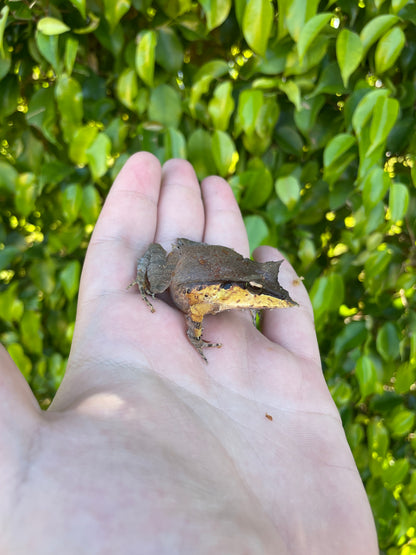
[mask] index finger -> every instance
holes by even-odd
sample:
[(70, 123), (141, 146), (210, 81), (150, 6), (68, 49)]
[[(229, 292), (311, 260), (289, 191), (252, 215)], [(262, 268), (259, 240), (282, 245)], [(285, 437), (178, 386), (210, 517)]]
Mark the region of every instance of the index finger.
[(140, 254), (154, 239), (157, 221), (157, 209), (161, 179), (161, 167), (158, 159), (148, 152), (141, 152), (132, 156), (126, 163), (118, 175), (108, 195), (96, 224), (88, 249), (83, 269), (80, 287), (80, 299), (85, 300), (98, 295), (105, 291), (124, 289), (134, 278), (135, 262)]

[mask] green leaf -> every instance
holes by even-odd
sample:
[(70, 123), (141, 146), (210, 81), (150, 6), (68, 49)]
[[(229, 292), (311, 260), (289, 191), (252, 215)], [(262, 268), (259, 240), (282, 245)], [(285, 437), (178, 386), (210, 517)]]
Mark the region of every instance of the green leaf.
[(371, 358), (366, 355), (362, 355), (358, 360), (356, 366), (355, 372), (359, 385), (361, 396), (363, 398), (365, 398), (377, 391), (378, 382), (377, 378), (377, 374), (375, 366)]
[(178, 130), (172, 127), (166, 129), (164, 137), (165, 155), (165, 160), (173, 158), (181, 158), (186, 159), (187, 155), (186, 142), (184, 135)]
[(365, 285), (367, 289), (373, 289), (377, 284), (379, 280), (383, 278), (385, 271), (391, 260), (392, 254), (390, 250), (387, 249), (374, 252), (366, 261), (364, 265), (365, 276), (364, 281)]
[(385, 72), (394, 65), (404, 46), (406, 39), (404, 33), (400, 27), (395, 27), (387, 32), (378, 42), (375, 53), (375, 66), (377, 75)]
[(243, 35), (249, 46), (253, 51), (261, 56), (265, 55), (266, 50), (272, 27), (274, 15), (272, 6), (270, 0), (249, 0), (244, 11), (242, 26)]
[(82, 202), (80, 210), (80, 214), (82, 218), (86, 224), (95, 224), (101, 209), (101, 199), (99, 193), (93, 185), (89, 185), (83, 188), (83, 195)]
[(210, 175), (214, 175), (216, 171), (216, 167), (212, 151), (212, 139), (209, 133), (203, 129), (197, 129), (190, 134), (188, 141), (188, 152), (189, 160), (193, 165), (198, 178), (201, 180)]
[(191, 0), (158, 0), (158, 4), (162, 9), (171, 19), (175, 19), (187, 12), (191, 10)]
[(83, 198), (83, 194), (81, 184), (76, 183), (66, 186), (62, 192), (61, 198), (62, 212), (64, 217), (68, 223), (71, 223), (77, 219), (81, 206)]
[(73, 37), (69, 36), (66, 40), (65, 45), (65, 57), (64, 55), (65, 63), (65, 69), (67, 74), (70, 75), (72, 72), (76, 57), (79, 45), (79, 41)]
[[(80, 35), (87, 34), (94, 32), (98, 28), (100, 24), (100, 18), (90, 10), (87, 17), (87, 25), (81, 28), (73, 29), (73, 32)], [(83, 4), (85, 0), (71, 0), (72, 3), (76, 3)], [(115, 36), (110, 38), (115, 39)]]
[(193, 84), (191, 90), (190, 101), (189, 106), (192, 114), (195, 115), (195, 109), (202, 95), (208, 92), (210, 85), (214, 79), (221, 77), (228, 73), (229, 68), (226, 62), (222, 60), (212, 60), (201, 67), (197, 72), (193, 79)]
[(345, 87), (347, 87), (349, 79), (351, 75), (359, 65), (361, 61), (363, 53), (363, 47), (359, 36), (355, 33), (347, 29), (343, 29), (338, 35), (336, 43), (336, 53), (337, 59), (341, 72), (342, 79)]
[(178, 127), (181, 118), (182, 112), (181, 100), (177, 91), (167, 84), (162, 84), (151, 91), (150, 101), (148, 111), (149, 118), (153, 121), (157, 122), (166, 127)]
[(334, 385), (330, 387), (330, 392), (333, 399), (337, 406), (337, 407), (341, 407), (347, 404), (351, 399), (353, 393), (352, 388), (349, 384), (344, 381), (338, 380)]
[(38, 21), (37, 28), (40, 32), (47, 36), (58, 35), (63, 34), (71, 29), (65, 23), (58, 19), (51, 17), (44, 17)]
[(237, 117), (235, 124), (235, 132), (238, 136), (243, 130), (247, 134), (251, 134), (255, 129), (257, 119), (264, 101), (263, 91), (257, 90), (252, 90), (248, 89), (241, 92), (238, 101)]
[(280, 2), (279, 7), (279, 35), (282, 35), (282, 26), (285, 26), (294, 40), (298, 42), (300, 34), (306, 23), (310, 19), (315, 15), (318, 4), (318, 0), (309, 0), (306, 2), (303, 0), (288, 0), (290, 1)]
[(367, 155), (371, 154), (377, 147), (384, 144), (397, 119), (400, 107), (399, 102), (395, 99), (382, 96), (375, 101), (373, 116), (370, 129), (370, 139), (371, 143)]
[(68, 300), (74, 299), (77, 294), (79, 286), (80, 274), (81, 270), (81, 266), (78, 260), (72, 260), (66, 264), (64, 269), (60, 272), (59, 276), (59, 280), (63, 288), (65, 294)]
[(138, 42), (136, 47), (135, 66), (137, 72), (139, 76), (149, 87), (153, 87), (155, 63), (155, 51), (157, 43), (157, 35), (155, 31), (151, 30), (141, 31), (138, 37)]
[(18, 176), (19, 174), (13, 166), (7, 162), (0, 160), (0, 192), (14, 193)]
[(129, 68), (125, 68), (120, 75), (117, 80), (116, 88), (117, 96), (124, 106), (132, 110), (135, 108), (135, 104), (136, 98), (138, 94), (138, 89), (137, 74), (133, 69)]
[(199, 3), (203, 8), (206, 18), (208, 32), (215, 28), (219, 26), (224, 22), (228, 15), (231, 7), (231, 0), (198, 0)]
[(301, 28), (297, 44), (297, 49), (300, 62), (302, 63), (304, 57), (310, 46), (314, 40), (328, 23), (334, 14), (326, 12), (328, 13), (324, 13), (318, 14), (313, 17)]
[(225, 177), (231, 173), (234, 173), (236, 165), (238, 161), (238, 154), (234, 143), (230, 136), (224, 131), (217, 130), (213, 132), (212, 141), (212, 152), (219, 176)]
[(86, 152), (87, 161), (91, 171), (93, 179), (96, 180), (103, 176), (106, 172), (108, 168), (108, 160), (111, 153), (111, 142), (108, 136), (103, 132), (97, 135), (93, 142), (89, 147)]
[(403, 408), (403, 409), (400, 408), (392, 414), (387, 420), (387, 424), (391, 431), (394, 438), (398, 438), (403, 437), (413, 430), (416, 416), (415, 412)]
[(395, 375), (394, 387), (395, 391), (399, 394), (406, 394), (410, 392), (416, 378), (416, 365), (409, 363), (405, 363), (400, 365)]
[(19, 92), (19, 81), (17, 75), (11, 75), (9, 74), (2, 80), (1, 87), (0, 119), (0, 123), (3, 118), (5, 118), (13, 114), (16, 110), (18, 104)]
[(4, 248), (0, 249), (0, 272), (5, 269), (7, 269), (11, 266), (12, 262), (16, 256), (16, 255), (20, 253), (18, 248), (13, 246), (5, 246)]
[(323, 276), (316, 279), (313, 284), (310, 294), (311, 301), (313, 306), (315, 316), (317, 323), (325, 317), (328, 313), (337, 311), (342, 303), (344, 298), (344, 285), (342, 277), (338, 274), (333, 273), (327, 276)]
[(276, 192), (280, 199), (286, 206), (289, 210), (293, 210), (300, 198), (300, 184), (297, 178), (293, 176), (289, 175), (284, 177), (278, 178), (275, 183), (275, 188)]
[(361, 31), (360, 36), (361, 41), (363, 46), (363, 55), (365, 55), (370, 47), (381, 37), (385, 35), (388, 30), (396, 23), (400, 20), (396, 15), (383, 14), (369, 20), (369, 22), (365, 25)]
[(98, 133), (98, 128), (93, 126), (85, 125), (77, 128), (71, 140), (69, 147), (69, 157), (74, 163), (80, 166), (88, 163), (87, 151), (88, 149), (94, 141)]
[(325, 148), (323, 157), (324, 163), (324, 179), (331, 185), (342, 175), (346, 168), (355, 157), (356, 159), (356, 153), (349, 150), (357, 143), (353, 136), (346, 133), (342, 133), (333, 137), (329, 142)]
[(56, 145), (58, 142), (56, 136), (57, 132), (56, 117), (56, 106), (54, 100), (54, 93), (52, 88), (40, 88), (32, 96), (28, 106), (28, 110), (26, 115), (26, 119), (29, 124), (37, 128), (49, 142)]
[(280, 79), (277, 85), (279, 89), (285, 93), (288, 98), (295, 106), (297, 111), (301, 110), (302, 106), (301, 92), (299, 87), (296, 82), (292, 80), (288, 80), (284, 81)]
[(310, 267), (312, 263), (316, 260), (316, 250), (314, 242), (308, 238), (303, 238), (300, 242), (297, 254), (302, 263), (303, 267), (306, 268)]
[(11, 65), (11, 57), (10, 55), (7, 51), (4, 55), (4, 57), (0, 52), (0, 80), (2, 80), (8, 73), (10, 69)]
[(19, 174), (16, 183), (16, 190), (14, 200), (16, 210), (19, 215), (26, 217), (33, 211), (38, 193), (38, 189), (36, 177), (33, 173), (28, 172)]
[(390, 322), (386, 322), (379, 330), (377, 334), (376, 344), (378, 353), (380, 354), (385, 361), (390, 361), (394, 360), (399, 357), (400, 353), (400, 338), (399, 333), (395, 325)]
[(84, 19), (86, 18), (86, 0), (70, 0), (71, 4), (78, 10)]
[(77, 80), (63, 73), (59, 78), (55, 90), (55, 95), (61, 119), (61, 128), (66, 142), (69, 143), (76, 130), (81, 124), (83, 116), (83, 98), (81, 86)]
[(40, 53), (52, 66), (56, 73), (60, 73), (60, 60), (58, 46), (58, 36), (56, 35), (48, 36), (44, 34), (37, 30), (35, 37), (36, 43)]
[(391, 462), (385, 469), (383, 469), (381, 477), (382, 477), (385, 487), (392, 490), (398, 485), (404, 482), (407, 475), (409, 471), (410, 467), (409, 461), (406, 459), (399, 459)]
[(319, 95), (324, 93), (335, 94), (337, 95), (342, 93), (344, 90), (340, 69), (337, 63), (334, 61), (326, 65), (321, 72), (318, 83), (312, 95)]
[(399, 13), (401, 9), (410, 4), (409, 0), (392, 0), (391, 3), (392, 12), (396, 14), (397, 13)]
[(230, 81), (226, 81), (221, 83), (215, 88), (213, 96), (208, 105), (208, 111), (214, 126), (214, 128), (225, 132), (228, 128), (230, 119), (234, 109), (235, 103), (232, 94), (232, 85)]
[(9, 285), (5, 291), (0, 292), (0, 313), (2, 317), (5, 321), (12, 322), (18, 322), (21, 318), (24, 311), (24, 305), (23, 301), (19, 297), (17, 292), (18, 284), (14, 283)]
[(382, 421), (374, 419), (369, 423), (367, 431), (368, 443), (370, 452), (382, 457), (385, 457), (388, 451), (389, 447), (390, 440), (389, 433), (386, 427), (384, 426)]
[(56, 270), (55, 262), (50, 259), (42, 260), (31, 266), (29, 272), (30, 277), (36, 287), (41, 291), (47, 295), (51, 295), (53, 292), (56, 286), (55, 274)]
[(253, 252), (257, 247), (261, 245), (266, 238), (267, 238), (269, 233), (268, 228), (264, 220), (261, 216), (257, 215), (249, 215), (244, 218), (244, 222), (248, 236), (250, 252)]
[(377, 101), (382, 97), (386, 97), (391, 93), (386, 89), (378, 89), (380, 90), (375, 90), (368, 93), (361, 99), (354, 111), (352, 119), (352, 123), (354, 130), (359, 137), (367, 125), (372, 117), (374, 108)]
[(20, 324), (21, 336), (23, 344), (26, 350), (33, 353), (38, 354), (42, 353), (43, 347), (43, 334), (41, 322), (41, 314), (38, 312), (26, 310), (23, 315)]
[(394, 223), (403, 220), (406, 214), (408, 208), (410, 195), (409, 196), (409, 191), (406, 185), (402, 183), (392, 183), (390, 187), (389, 200), (390, 219)]
[(109, 24), (112, 31), (116, 27), (120, 20), (130, 8), (131, 4), (130, 0), (104, 0), (104, 11), (105, 17)]
[(5, 5), (0, 12), (0, 58), (5, 58), (6, 54), (6, 51), (4, 41), (4, 31), (6, 27), (8, 15), (9, 13), (9, 7)]
[(176, 73), (181, 70), (184, 59), (184, 49), (181, 41), (178, 37), (174, 30), (168, 27), (163, 27), (158, 30), (155, 54), (156, 62), (167, 71), (171, 73)]
[(8, 353), (13, 360), (18, 368), (25, 378), (27, 380), (29, 380), (31, 373), (32, 369), (32, 365), (31, 361), (25, 354), (23, 349), (21, 345), (16, 343), (12, 343), (7, 346)]
[(363, 183), (363, 202), (366, 212), (369, 213), (374, 207), (378, 203), (383, 200), (389, 189), (391, 181), (389, 176), (382, 168), (374, 168), (366, 177)]
[(241, 206), (246, 207), (251, 209), (263, 206), (270, 196), (273, 189), (273, 180), (269, 169), (265, 167), (261, 167), (259, 168), (242, 172), (239, 177), (239, 181), (244, 191), (241, 200)]

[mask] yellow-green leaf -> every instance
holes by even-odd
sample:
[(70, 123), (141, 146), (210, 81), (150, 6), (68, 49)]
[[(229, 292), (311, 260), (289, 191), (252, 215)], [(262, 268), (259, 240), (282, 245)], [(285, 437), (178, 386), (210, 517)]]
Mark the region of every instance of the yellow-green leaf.
[(51, 17), (45, 17), (38, 21), (37, 29), (45, 35), (49, 36), (63, 34), (71, 29), (65, 23), (58, 19)]
[(138, 38), (138, 43), (136, 49), (135, 64), (136, 70), (139, 76), (149, 87), (153, 87), (153, 83), (155, 63), (155, 52), (157, 41), (157, 36), (155, 31), (151, 30), (141, 32)]
[(272, 27), (274, 14), (270, 0), (249, 0), (244, 12), (242, 27), (243, 35), (249, 46), (252, 50), (261, 56), (265, 55), (266, 50)]
[(395, 27), (387, 32), (379, 41), (376, 48), (375, 57), (375, 61), (376, 73), (379, 74), (384, 73), (394, 65), (404, 46), (406, 40), (404, 33), (400, 27)]
[(343, 29), (338, 35), (336, 43), (336, 52), (337, 60), (339, 65), (344, 86), (348, 85), (349, 78), (361, 62), (363, 51), (363, 47), (359, 36), (355, 33), (347, 29)]

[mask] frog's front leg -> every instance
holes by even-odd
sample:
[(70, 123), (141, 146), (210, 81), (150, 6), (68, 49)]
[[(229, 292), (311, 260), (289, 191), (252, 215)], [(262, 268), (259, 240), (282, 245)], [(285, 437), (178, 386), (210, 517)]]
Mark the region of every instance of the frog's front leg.
[(168, 288), (171, 279), (172, 269), (167, 261), (167, 253), (160, 244), (152, 243), (145, 253), (138, 261), (136, 279), (129, 287), (136, 284), (143, 299), (152, 311), (156, 311), (147, 297), (149, 294), (153, 299), (155, 294), (162, 293)]
[(149, 285), (147, 277), (147, 270), (151, 260), (152, 254), (150, 247), (143, 256), (138, 260), (137, 267), (136, 279), (127, 287), (129, 288), (137, 284), (141, 296), (146, 303), (149, 307), (152, 312), (156, 311), (153, 306), (146, 296), (150, 295), (153, 299), (155, 294), (149, 289)]
[(220, 348), (222, 345), (219, 343), (211, 343), (204, 340), (202, 338), (203, 327), (202, 326), (203, 316), (189, 314), (186, 315), (187, 329), (187, 335), (191, 343), (194, 347), (199, 353), (206, 363), (207, 361), (202, 349), (209, 347), (216, 347)]

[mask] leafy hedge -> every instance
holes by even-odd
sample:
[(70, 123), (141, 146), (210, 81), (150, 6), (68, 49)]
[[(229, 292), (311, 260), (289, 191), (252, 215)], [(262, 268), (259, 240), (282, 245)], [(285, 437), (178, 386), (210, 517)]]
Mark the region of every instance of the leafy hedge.
[(148, 149), (163, 161), (172, 157), (187, 157), (194, 165), (200, 178), (215, 172), (229, 179), (243, 211), (252, 249), (262, 243), (276, 245), (287, 254), (311, 292), (326, 378), (343, 419), (346, 432), (374, 511), (381, 547), (390, 554), (416, 552), (415, 392), (416, 360), (415, 270), (416, 160), (416, 3), (403, 0), (334, 1), (278, 0), (198, 0), (40, 0), (34, 3), (13, 0), (2, 7), (0, 25), (0, 337), (32, 387), (42, 406), (47, 406), (63, 375), (72, 335), (80, 270), (91, 231), (111, 182), (131, 152)]

